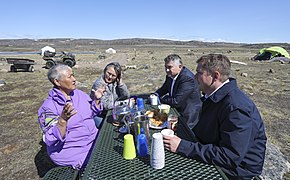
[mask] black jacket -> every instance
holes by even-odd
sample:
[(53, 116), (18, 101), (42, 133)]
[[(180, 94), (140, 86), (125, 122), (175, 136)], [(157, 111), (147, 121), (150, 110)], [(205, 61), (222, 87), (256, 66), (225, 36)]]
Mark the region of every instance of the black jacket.
[(201, 109), (200, 91), (199, 90), (198, 84), (195, 78), (193, 73), (188, 69), (185, 67), (183, 67), (175, 82), (173, 91), (172, 96), (169, 96), (173, 79), (170, 77), (166, 76), (166, 79), (164, 83), (161, 88), (156, 91), (156, 92), (159, 96), (160, 97), (164, 96), (161, 100), (162, 103), (168, 104), (172, 107), (176, 108), (181, 115), (184, 116), (187, 121), (187, 125), (191, 128), (193, 128), (196, 124), (198, 120), (199, 113)]
[(228, 175), (229, 179), (250, 179), (253, 177), (261, 174), (263, 167), (267, 139), (265, 134), (264, 125), (258, 110), (253, 102), (237, 87), (236, 80), (230, 78), (230, 82), (226, 84), (203, 102), (202, 109), (200, 116), (200, 120), (193, 130), (198, 140), (190, 142), (191, 141), (182, 140), (178, 147), (177, 152), (209, 164), (214, 164), (221, 167), (224, 172)]

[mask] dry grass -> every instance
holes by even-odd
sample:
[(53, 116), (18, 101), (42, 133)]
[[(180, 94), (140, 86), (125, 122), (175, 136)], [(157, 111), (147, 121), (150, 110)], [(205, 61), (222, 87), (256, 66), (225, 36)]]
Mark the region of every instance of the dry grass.
[[(187, 50), (191, 47), (179, 46), (137, 46), (133, 47), (125, 46), (119, 48), (117, 55), (110, 55), (104, 60), (97, 60), (98, 54), (77, 54), (77, 65), (74, 69), (75, 74), (78, 81), (78, 87), (88, 93), (94, 80), (100, 75), (105, 64), (110, 61), (115, 60), (127, 65), (137, 65), (137, 69), (128, 69), (124, 71), (124, 80), (128, 86), (131, 93), (146, 93), (153, 92), (162, 85), (165, 76), (163, 60), (168, 54), (175, 53), (180, 55), (183, 59), (184, 64), (195, 72), (196, 63), (195, 62), (202, 54), (213, 53), (224, 53), (232, 60), (236, 60), (248, 63), (247, 66), (232, 64), (232, 75), (236, 78), (241, 89), (253, 99), (261, 112), (266, 128), (268, 139), (280, 147), (282, 152), (290, 159), (290, 137), (289, 133), (290, 123), (290, 117), (289, 113), (290, 105), (290, 82), (289, 78), (290, 72), (289, 64), (257, 62), (250, 61), (249, 58), (255, 55), (258, 49), (232, 48), (194, 48), (193, 54)], [(39, 143), (41, 139), (41, 132), (37, 120), (37, 111), (46, 97), (51, 86), (46, 77), (47, 69), (41, 68), (44, 66), (44, 62), (39, 55), (21, 55), (20, 57), (30, 58), (36, 60), (37, 64), (33, 73), (23, 72), (14, 73), (8, 72), (9, 66), (6, 62), (0, 61), (1, 66), (0, 73), (0, 79), (6, 82), (6, 86), (0, 86), (0, 177), (6, 179), (37, 179), (53, 166), (47, 157), (43, 146)], [(126, 59), (116, 59), (118, 54), (123, 54)], [(240, 73), (247, 73), (248, 77), (242, 77)], [(274, 70), (274, 74), (269, 72), (270, 68)], [(227, 53), (228, 49), (233, 52)]]

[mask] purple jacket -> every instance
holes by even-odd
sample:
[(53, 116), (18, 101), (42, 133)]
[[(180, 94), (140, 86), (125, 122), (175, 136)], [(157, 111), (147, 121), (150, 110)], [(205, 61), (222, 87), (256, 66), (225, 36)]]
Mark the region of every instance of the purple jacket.
[[(98, 109), (95, 104), (87, 94), (77, 89), (73, 91), (70, 95), (72, 100), (67, 100), (61, 91), (55, 88), (49, 91), (48, 97), (42, 105), (38, 111), (38, 120), (40, 124), (41, 129), (43, 130), (44, 138), (43, 138), (47, 146), (47, 150), (50, 157), (56, 164), (63, 166), (71, 166), (76, 169), (80, 169), (84, 165), (86, 164), (86, 158), (89, 154), (91, 148), (97, 135), (98, 131), (95, 125), (93, 118), (101, 113), (102, 109)], [(77, 113), (68, 120), (66, 134), (64, 140), (62, 137), (57, 125), (57, 122), (62, 112), (64, 106), (66, 102), (71, 102), (77, 112)]]

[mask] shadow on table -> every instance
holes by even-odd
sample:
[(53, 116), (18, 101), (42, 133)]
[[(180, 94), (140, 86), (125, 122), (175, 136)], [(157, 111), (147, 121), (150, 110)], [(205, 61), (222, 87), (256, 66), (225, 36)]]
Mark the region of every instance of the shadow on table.
[[(150, 164), (150, 155), (148, 154), (147, 156), (143, 156), (143, 157), (136, 155), (136, 158), (140, 160), (138, 161), (142, 161), (145, 164), (149, 166)], [(113, 147), (114, 151), (115, 151), (121, 156), (123, 156), (123, 151), (124, 147), (121, 145), (117, 145)], [(116, 137), (114, 137), (114, 141), (117, 141), (123, 144), (124, 142), (124, 135), (126, 134), (121, 134), (121, 133)]]
[(46, 145), (41, 139), (39, 143), (41, 145), (41, 149), (39, 151), (36, 155), (34, 159), (34, 162), (38, 172), (39, 177), (41, 177), (42, 178), (48, 171), (56, 166), (52, 161), (47, 153), (46, 149)]
[(106, 121), (107, 119), (107, 122), (112, 124), (114, 121), (113, 116), (112, 115), (108, 115)]
[[(141, 161), (145, 164), (149, 166), (150, 164), (150, 156), (149, 154), (146, 156), (141, 157), (137, 155), (136, 158), (140, 160), (138, 161)], [(115, 146), (114, 145), (114, 150), (121, 156), (123, 156), (123, 146), (119, 145)]]

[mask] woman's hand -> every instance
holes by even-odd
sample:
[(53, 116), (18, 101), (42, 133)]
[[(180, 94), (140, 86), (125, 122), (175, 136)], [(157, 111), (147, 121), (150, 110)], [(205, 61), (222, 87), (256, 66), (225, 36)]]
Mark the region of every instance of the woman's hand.
[(64, 106), (61, 116), (62, 119), (66, 121), (68, 121), (71, 117), (77, 113), (77, 111), (74, 111), (74, 107), (73, 107), (72, 103), (66, 103)]
[(74, 111), (74, 107), (73, 107), (72, 103), (66, 103), (64, 106), (61, 116), (58, 122), (58, 127), (60, 131), (62, 138), (65, 138), (67, 126), (67, 123), (70, 118), (78, 112), (76, 111)]
[(122, 73), (121, 73), (119, 78), (116, 79), (117, 83), (117, 85), (122, 85), (123, 84), (122, 79)]
[(106, 86), (107, 85), (101, 85), (100, 87), (95, 90), (96, 89), (92, 89), (93, 93), (94, 91), (94, 96), (95, 100), (100, 100), (100, 99), (104, 94)]

